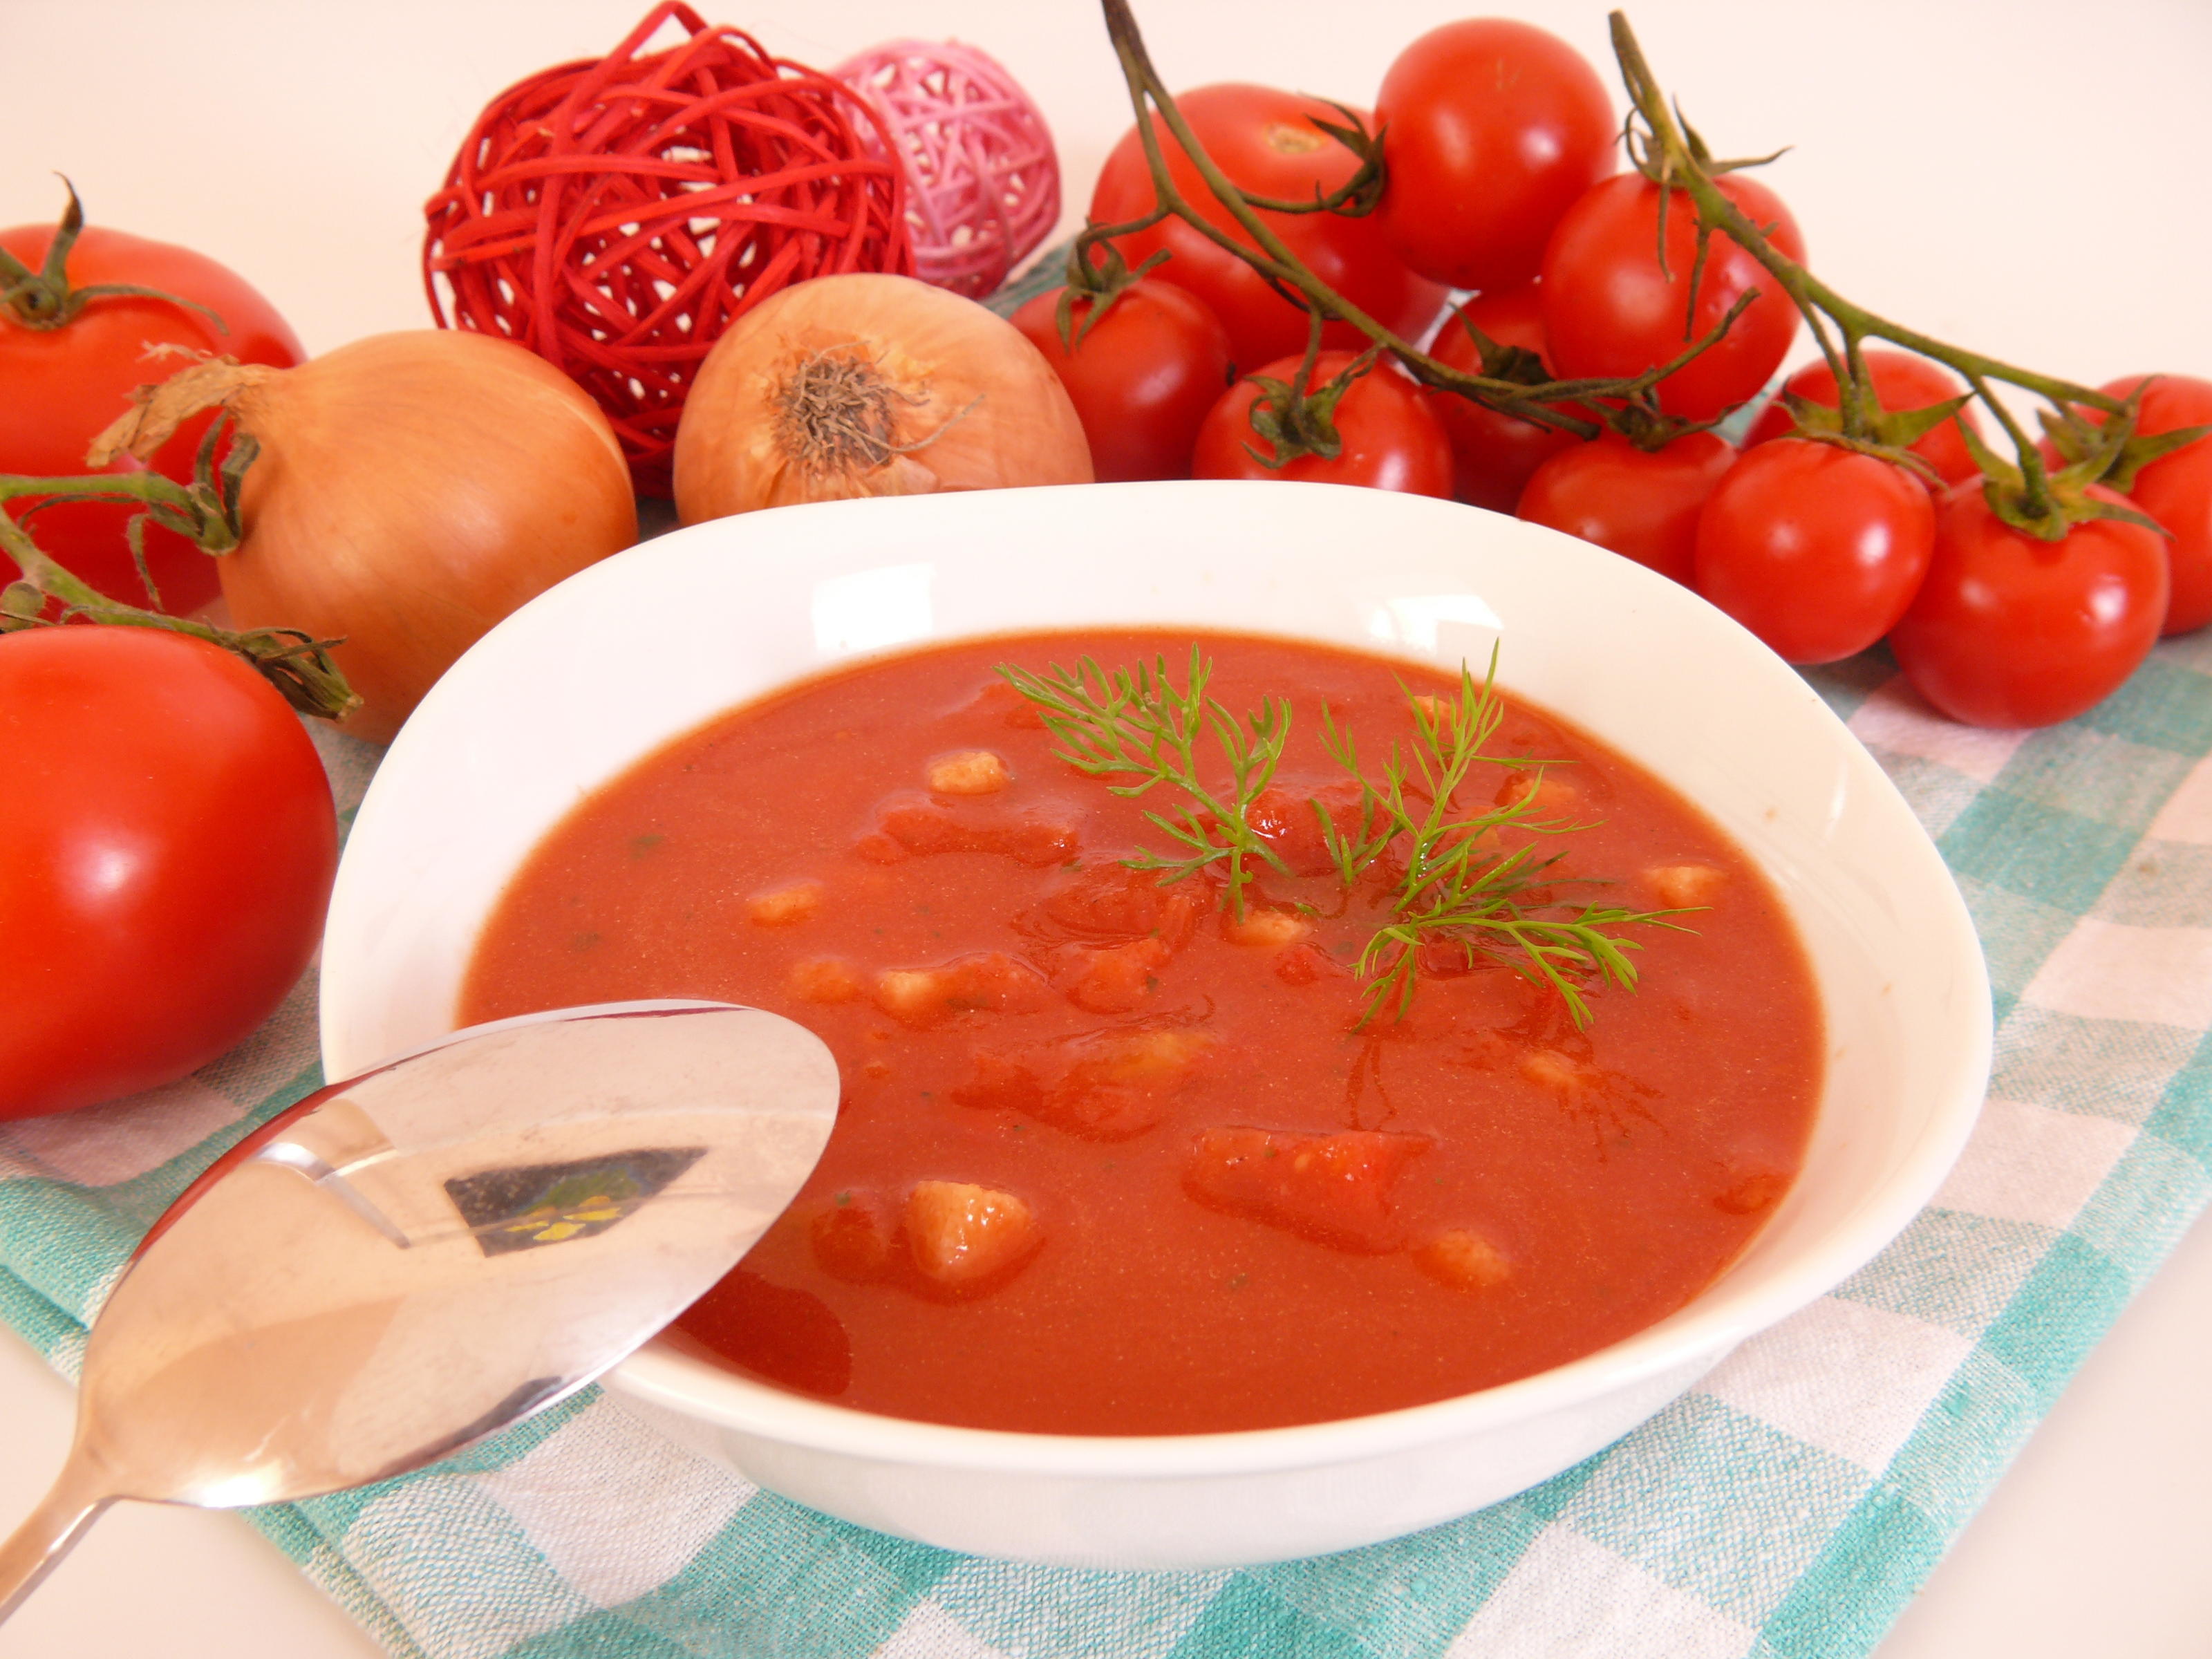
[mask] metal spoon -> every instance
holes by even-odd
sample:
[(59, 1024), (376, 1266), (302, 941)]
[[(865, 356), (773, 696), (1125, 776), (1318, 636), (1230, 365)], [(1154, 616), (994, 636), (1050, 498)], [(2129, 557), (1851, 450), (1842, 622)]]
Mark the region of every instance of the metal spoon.
[(732, 1267), (797, 1193), (830, 1136), (839, 1090), (834, 1060), (817, 1037), (781, 1017), (717, 1004), (631, 1002), (481, 1025), (310, 1097), (221, 1161), (159, 1220), (103, 1307), (86, 1343), (74, 1445), (52, 1492), (0, 1550), (0, 1620), (5, 1618), (110, 1502), (125, 1497), (227, 1509), (319, 1495), (410, 1472), (563, 1399), (633, 1352)]

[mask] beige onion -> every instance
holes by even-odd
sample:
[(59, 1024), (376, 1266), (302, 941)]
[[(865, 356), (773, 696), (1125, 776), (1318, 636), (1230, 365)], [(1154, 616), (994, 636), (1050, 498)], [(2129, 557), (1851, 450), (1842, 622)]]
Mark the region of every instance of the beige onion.
[(872, 273), (821, 276), (777, 292), (731, 325), (706, 358), (687, 397), (673, 453), (678, 515), (687, 524), (765, 507), (829, 499), (1090, 482), (1093, 477), (1087, 442), (1072, 403), (1048, 362), (1012, 325), (973, 301), (908, 277)]
[(134, 453), (149, 447), (195, 410), (221, 403), (259, 446), (240, 493), (240, 544), (221, 562), (222, 592), (240, 627), (294, 629), (343, 641), (331, 654), (363, 702), (341, 728), (374, 741), (387, 741), (437, 678), (492, 625), (556, 581), (636, 541), (636, 511), (629, 471), (606, 416), (571, 380), (520, 344), (473, 332), (428, 330), (371, 336), (285, 371), (220, 361), (197, 365), (156, 391), (125, 438)]

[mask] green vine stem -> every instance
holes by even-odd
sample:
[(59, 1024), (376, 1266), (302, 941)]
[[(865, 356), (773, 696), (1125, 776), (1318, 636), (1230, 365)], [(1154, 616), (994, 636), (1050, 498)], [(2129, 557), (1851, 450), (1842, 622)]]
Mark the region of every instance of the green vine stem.
[[(1649, 447), (1711, 423), (1686, 422), (1659, 411), (1651, 388), (1721, 338), (1748, 299), (1674, 359), (1628, 379), (1523, 380), (1462, 371), (1431, 356), (1329, 288), (1295, 255), (1260, 215), (1266, 212), (1366, 212), (1382, 185), (1380, 135), (1370, 136), (1347, 110), (1347, 128), (1317, 123), (1361, 157), (1361, 169), (1346, 185), (1309, 204), (1251, 196), (1231, 182), (1203, 149), (1151, 60), (1127, 0), (1102, 0), (1108, 32), (1127, 85), (1157, 204), (1146, 216), (1121, 223), (1089, 225), (1078, 237), (1069, 258), (1069, 287), (1088, 292), (1110, 291), (1131, 280), (1113, 242), (1174, 216), (1253, 269), (1289, 301), (1314, 315), (1346, 323), (1396, 359), (1419, 382), (1464, 396), (1513, 416), (1587, 439), (1609, 426)], [(1152, 112), (1223, 210), (1250, 240), (1249, 244), (1213, 222), (1176, 186)], [(1111, 280), (1097, 274), (1102, 258), (1114, 273)], [(1563, 403), (1585, 405), (1572, 410), (1553, 406)], [(1486, 368), (1494, 354), (1485, 349)]]
[(1680, 118), (1660, 87), (1623, 11), (1609, 14), (1612, 43), (1634, 112), (1628, 128), (1632, 160), (1655, 184), (1686, 194), (1698, 215), (1700, 258), (1711, 234), (1724, 234), (1751, 255), (1796, 304), (1837, 379), (1844, 438), (1863, 441), (1869, 436), (1874, 401), (1861, 343), (1869, 337), (1886, 340), (1957, 371), (2007, 434), (2017, 453), (2018, 489), (1999, 490), (2000, 479), (1990, 479), (1991, 507), (2016, 526), (2056, 539), (2087, 510), (2055, 490), (2037, 446), (1988, 385), (1992, 380), (2019, 387), (2064, 410), (2069, 404), (2095, 409), (2113, 416), (2112, 449), (2126, 441), (2133, 414), (2124, 403), (2094, 389), (1953, 346), (1856, 305), (1774, 246), (1764, 232), (1717, 185), (1717, 178), (1732, 167), (1712, 161), (1701, 138)]
[(1260, 390), (1248, 416), (1253, 434), (1269, 447), (1266, 452), (1250, 442), (1243, 446), (1254, 460), (1269, 471), (1280, 471), (1301, 455), (1332, 459), (1342, 453), (1342, 437), (1334, 422), (1335, 409), (1352, 384), (1370, 370), (1381, 349), (1370, 345), (1328, 381), (1315, 386), (1322, 344), (1322, 319), (1318, 313), (1309, 313), (1308, 339), (1303, 355), (1289, 381), (1255, 374), (1247, 376)]
[[(362, 703), (328, 653), (339, 641), (319, 640), (296, 629), (267, 629), (237, 631), (113, 600), (74, 574), (39, 546), (23, 521), (0, 510), (0, 550), (15, 562), (21, 576), (0, 589), (0, 634), (60, 625), (75, 618), (101, 624), (155, 628), (197, 638), (241, 656), (302, 713), (337, 721)], [(240, 439), (221, 470), (208, 466), (216, 436), (213, 429), (201, 448), (199, 477), (187, 487), (154, 472), (54, 478), (0, 475), (0, 503), (32, 495), (47, 501), (93, 500), (127, 501), (145, 508), (126, 531), (143, 573), (143, 527), (148, 520), (223, 550), (237, 546), (236, 480), (247, 459), (238, 457), (249, 441)], [(44, 614), (49, 599), (64, 607), (56, 619)]]
[(149, 471), (132, 473), (52, 477), (0, 474), (0, 502), (33, 496), (56, 503), (77, 501), (102, 501), (133, 503), (155, 521), (198, 543), (204, 550), (221, 556), (236, 547), (240, 528), (222, 501), (210, 501), (206, 493), (193, 486), (179, 484), (163, 475)]
[(85, 225), (82, 207), (71, 182), (63, 176), (69, 200), (40, 270), (34, 271), (3, 248), (0, 250), (0, 305), (15, 325), (32, 330), (50, 331), (67, 325), (94, 300), (117, 297), (151, 298), (196, 311), (206, 317), (220, 334), (230, 331), (222, 317), (209, 307), (165, 291), (135, 284), (106, 283), (71, 288), (66, 272), (67, 259)]

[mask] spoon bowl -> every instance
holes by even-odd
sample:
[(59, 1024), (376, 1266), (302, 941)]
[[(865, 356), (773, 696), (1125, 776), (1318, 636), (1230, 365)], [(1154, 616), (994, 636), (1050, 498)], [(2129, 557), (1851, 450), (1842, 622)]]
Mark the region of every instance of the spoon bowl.
[(222, 1508), (289, 1500), (391, 1478), (426, 1464), (567, 1397), (635, 1350), (728, 1272), (792, 1199), (827, 1143), (838, 1095), (835, 1064), (819, 1039), (781, 1017), (714, 1003), (612, 1004), (478, 1026), (313, 1095), (225, 1157), (155, 1225), (99, 1315), (86, 1343), (75, 1443), (52, 1493), (0, 1551), (2, 1619), (108, 1502), (124, 1497)]

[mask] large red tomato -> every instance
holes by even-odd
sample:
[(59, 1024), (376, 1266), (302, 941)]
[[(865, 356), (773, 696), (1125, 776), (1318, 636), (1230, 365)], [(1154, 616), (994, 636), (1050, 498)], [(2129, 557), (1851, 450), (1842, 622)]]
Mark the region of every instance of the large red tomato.
[[(1863, 354), (1877, 401), (1886, 411), (1913, 410), (1950, 400), (1966, 389), (1954, 375), (1933, 362), (1907, 352), (1875, 349)], [(1909, 448), (1933, 466), (1945, 485), (1977, 476), (1978, 469), (1959, 428), (1961, 420), (1979, 436), (1982, 428), (1971, 405), (1914, 441)], [(1837, 378), (1824, 359), (1798, 370), (1784, 382), (1784, 392), (1834, 409), (1840, 404)], [(1779, 397), (1758, 417), (1745, 441), (1748, 447), (1795, 431), (1795, 421)]]
[[(1935, 556), (1918, 595), (1891, 634), (1891, 646), (1911, 682), (1938, 709), (1963, 723), (1996, 727), (2042, 726), (2080, 715), (2117, 689), (2155, 645), (2167, 607), (2168, 578), (2162, 537), (2121, 520), (2091, 520), (2076, 525), (2058, 542), (2044, 541), (2008, 526), (1989, 508), (1981, 487), (1971, 483), (1953, 487), (1940, 507)], [(2116, 502), (2122, 497), (2094, 489), (2092, 494)]]
[(1543, 463), (1527, 483), (1516, 515), (1606, 547), (1687, 586), (1692, 584), (1698, 514), (1737, 456), (1735, 449), (1708, 431), (1677, 437), (1656, 451), (1644, 451), (1612, 433), (1561, 451)]
[(1544, 30), (1507, 18), (1474, 18), (1446, 24), (1419, 38), (1393, 62), (1378, 94), (1376, 118), (1383, 129), (1389, 183), (1379, 213), (1391, 246), (1411, 269), (1451, 287), (1492, 291), (1534, 279), (1553, 226), (1586, 190), (1614, 170), (1618, 126), (1606, 85), (1575, 49)]
[(1897, 465), (1830, 444), (1784, 437), (1749, 447), (1722, 478), (1700, 513), (1695, 543), (1695, 585), (1704, 596), (1741, 623), (1787, 661), (1801, 665), (1835, 661), (1869, 647), (1887, 634), (1913, 599), (1932, 556), (1936, 515), (1927, 490), (1917, 477)]
[[(1423, 389), (1390, 362), (1378, 362), (1346, 391), (1334, 412), (1343, 449), (1334, 459), (1301, 455), (1276, 468), (1267, 465), (1252, 452), (1273, 453), (1250, 424), (1250, 410), (1261, 389), (1248, 377), (1220, 398), (1200, 431), (1192, 473), (1199, 478), (1285, 479), (1358, 485), (1445, 497), (1452, 492), (1452, 459), (1449, 441), (1427, 404)], [(1311, 381), (1322, 386), (1353, 361), (1353, 353), (1323, 351), (1319, 356)], [(1294, 380), (1301, 359), (1292, 356), (1266, 365), (1258, 374), (1289, 383)]]
[(282, 696), (237, 657), (204, 642), (154, 629), (120, 627), (32, 629), (0, 639), (0, 1120), (64, 1110), (149, 1088), (188, 1073), (236, 1045), (275, 1009), (313, 956), (335, 870), (337, 837), (330, 790), (314, 747)]
[[(289, 368), (303, 359), (301, 343), (268, 302), (243, 280), (214, 261), (188, 249), (94, 226), (82, 230), (67, 258), (67, 276), (73, 288), (113, 283), (149, 287), (210, 307), (228, 325), (226, 333), (200, 312), (167, 301), (135, 296), (95, 297), (64, 325), (43, 330), (26, 326), (0, 305), (0, 471), (37, 476), (83, 474), (88, 443), (128, 407), (128, 393), (139, 384), (166, 379), (188, 360), (167, 351), (227, 354), (249, 362)], [(67, 502), (40, 511), (28, 527), (41, 549), (109, 598), (142, 605), (149, 602), (124, 538), (129, 506)], [(212, 600), (218, 589), (216, 562), (182, 538), (149, 525), (145, 546), (163, 609), (180, 614)], [(189, 421), (152, 459), (154, 469), (174, 479), (187, 479), (210, 415)], [(42, 267), (56, 227), (27, 225), (0, 232), (0, 246), (34, 272)], [(13, 576), (15, 564), (0, 552), (0, 576)], [(137, 471), (137, 464), (124, 459), (108, 470)]]
[[(1638, 173), (1607, 179), (1580, 198), (1559, 223), (1543, 255), (1543, 319), (1554, 367), (1563, 377), (1631, 377), (1674, 358), (1718, 325), (1743, 292), (1756, 288), (1759, 295), (1719, 342), (1658, 386), (1659, 402), (1667, 411), (1695, 420), (1710, 419), (1759, 392), (1781, 363), (1799, 323), (1792, 301), (1748, 252), (1724, 234), (1712, 236), (1692, 314), (1689, 283), (1697, 261), (1694, 210), (1686, 194), (1677, 191), (1668, 205), (1665, 269), (1657, 254), (1661, 190)], [(1781, 199), (1756, 179), (1736, 173), (1720, 179), (1718, 187), (1794, 262), (1804, 259), (1803, 239)]]
[[(1054, 289), (1026, 302), (1013, 315), (1012, 323), (1036, 345), (1059, 375), (1084, 426), (1097, 480), (1105, 482), (1188, 477), (1198, 428), (1233, 378), (1228, 334), (1201, 300), (1173, 284), (1145, 279), (1127, 289), (1070, 349), (1062, 343), (1056, 315), (1063, 289)], [(1078, 298), (1072, 318), (1079, 331), (1089, 319), (1092, 301)]]
[[(1342, 112), (1319, 100), (1242, 82), (1201, 87), (1178, 97), (1177, 105), (1204, 149), (1231, 181), (1248, 192), (1285, 200), (1310, 200), (1346, 182), (1358, 166), (1352, 153), (1312, 124), (1316, 119), (1341, 125)], [(1173, 255), (1155, 274), (1199, 295), (1228, 328), (1237, 366), (1243, 368), (1303, 349), (1309, 329), (1305, 313), (1279, 295), (1247, 264), (1176, 218), (1121, 240), (1121, 251), (1133, 265), (1163, 247)], [(1285, 243), (1333, 290), (1410, 341), (1421, 337), (1443, 304), (1443, 289), (1409, 270), (1391, 250), (1376, 216), (1271, 213), (1263, 216)], [(1133, 126), (1108, 157), (1091, 203), (1090, 217), (1099, 223), (1132, 221), (1152, 210), (1157, 201), (1138, 130)], [(1152, 118), (1177, 189), (1213, 223), (1243, 236), (1154, 114)], [(1343, 325), (1331, 325), (1327, 343), (1358, 349), (1367, 343)]]
[[(2141, 469), (2127, 495), (2170, 533), (2166, 542), (2171, 579), (2169, 605), (2162, 631), (2168, 635), (2188, 632), (2212, 623), (2212, 435), (2164, 456)], [(2212, 382), (2188, 376), (2158, 375), (2139, 405), (2136, 433), (2147, 435), (2212, 422)], [(2124, 399), (2151, 376), (2132, 375), (2112, 381), (2100, 390)]]
[[(1455, 492), (1458, 500), (1497, 512), (1513, 513), (1528, 478), (1547, 458), (1579, 442), (1574, 434), (1505, 415), (1454, 393), (1431, 392), (1431, 400), (1451, 441), (1455, 466)], [(1448, 366), (1478, 374), (1482, 370), (1479, 349), (1459, 319), (1462, 315), (1494, 342), (1545, 354), (1539, 286), (1530, 283), (1471, 299), (1446, 319), (1430, 352)]]

